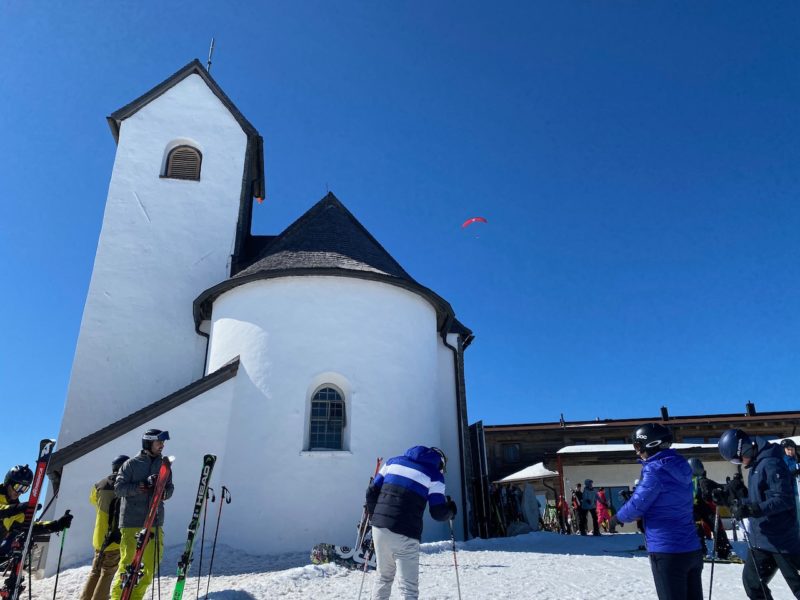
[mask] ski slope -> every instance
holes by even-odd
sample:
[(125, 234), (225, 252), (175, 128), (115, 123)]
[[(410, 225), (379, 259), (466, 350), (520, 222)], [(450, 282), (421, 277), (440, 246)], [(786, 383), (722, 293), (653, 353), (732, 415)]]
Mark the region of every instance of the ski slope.
[[(550, 600), (587, 600), (618, 599), (633, 593), (640, 598), (656, 598), (648, 561), (644, 553), (631, 553), (642, 541), (641, 536), (629, 533), (597, 537), (565, 536), (547, 532), (537, 532), (511, 538), (477, 539), (457, 545), (462, 598), (466, 600), (513, 599)], [(217, 547), (208, 599), (213, 600), (289, 599), (339, 600), (357, 597), (362, 574), (334, 565), (310, 566), (307, 553), (295, 553), (276, 556), (254, 556), (226, 547)], [(420, 597), (426, 599), (457, 599), (452, 548), (449, 542), (423, 544), (420, 560)], [(718, 564), (715, 568), (713, 598), (721, 600), (746, 599), (741, 584), (742, 564)], [(78, 599), (88, 572), (88, 565), (61, 571), (57, 599)], [(175, 579), (175, 566), (182, 547), (175, 545), (169, 548), (162, 563), (161, 598), (171, 598)], [(33, 581), (33, 599), (52, 599), (54, 578)], [(779, 573), (771, 584), (775, 600), (789, 600), (794, 598)], [(186, 600), (195, 598), (197, 589), (197, 562), (199, 548), (195, 548), (195, 560), (184, 596)], [(367, 600), (375, 572), (367, 573), (362, 598)], [(703, 572), (704, 592), (707, 599), (711, 564), (706, 564)], [(210, 548), (205, 547), (203, 571), (207, 571)], [(744, 542), (735, 543), (736, 551), (745, 556)], [(206, 581), (203, 577), (200, 598), (204, 597)], [(400, 598), (395, 589), (392, 598)]]

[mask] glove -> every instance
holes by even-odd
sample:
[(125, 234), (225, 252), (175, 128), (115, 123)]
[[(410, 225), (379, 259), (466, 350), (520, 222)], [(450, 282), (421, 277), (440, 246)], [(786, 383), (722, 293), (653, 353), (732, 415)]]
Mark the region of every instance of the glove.
[(144, 481), (140, 482), (138, 488), (141, 493), (149, 493), (155, 485), (157, 480), (158, 476), (157, 474), (151, 474)]
[(743, 481), (743, 477), (738, 473), (727, 485), (730, 497), (739, 500), (746, 499), (748, 496), (748, 491)]
[(736, 503), (731, 512), (734, 518), (740, 521), (745, 518), (758, 516), (762, 513), (758, 505)]
[(730, 504), (728, 496), (723, 488), (716, 488), (711, 491), (711, 496), (712, 500), (716, 505), (721, 506), (729, 506)]
[(450, 513), (450, 515), (449, 519), (454, 519), (457, 514), (457, 506), (455, 502), (448, 496), (447, 499), (447, 505), (446, 503), (447, 508)]
[(63, 516), (58, 519), (55, 523), (55, 531), (62, 531), (65, 529), (69, 528), (73, 519), (73, 515), (67, 510)]

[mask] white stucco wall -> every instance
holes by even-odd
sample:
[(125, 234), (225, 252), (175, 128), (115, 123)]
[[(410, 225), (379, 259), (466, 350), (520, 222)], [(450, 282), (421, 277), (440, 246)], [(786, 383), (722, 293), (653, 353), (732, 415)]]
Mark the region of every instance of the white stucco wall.
[[(165, 454), (175, 456), (173, 471), (174, 495), (165, 504), (165, 545), (183, 545), (193, 508), (204, 455), (210, 453), (218, 456), (210, 484), (216, 490), (227, 483), (228, 471), (226, 463), (225, 448), (236, 378), (225, 382), (169, 412), (64, 466), (59, 497), (46, 517), (60, 516), (66, 509), (70, 509), (75, 518), (65, 541), (62, 568), (90, 561), (93, 555), (92, 536), (95, 520), (95, 509), (88, 501), (92, 485), (111, 472), (110, 463), (119, 454), (135, 455), (141, 450), (141, 434), (151, 427), (169, 431), (171, 439), (166, 443)], [(47, 555), (46, 576), (55, 571), (58, 552), (57, 547)], [(243, 487), (230, 484), (231, 488)]]
[[(191, 75), (122, 123), (99, 242), (76, 349), (59, 440), (60, 448), (186, 385), (202, 375), (206, 340), (195, 333), (191, 303), (200, 292), (226, 279), (236, 231), (247, 136), (229, 112), (198, 75)], [(201, 181), (190, 181), (160, 178), (166, 150), (177, 142), (190, 143), (202, 151)]]
[[(229, 481), (248, 486), (245, 493), (238, 492), (237, 505), (221, 534), (222, 541), (249, 551), (263, 553), (308, 549), (317, 542), (352, 544), (367, 485), (378, 456), (389, 458), (416, 444), (448, 446), (449, 429), (443, 422), (440, 393), (448, 387), (440, 385), (435, 310), (419, 296), (392, 285), (341, 277), (292, 277), (253, 282), (224, 293), (214, 302), (208, 370), (214, 370), (238, 354), (241, 358), (231, 430), (225, 454)], [(341, 452), (306, 452), (309, 398), (318, 385), (331, 382), (346, 393), (348, 450)], [(444, 530), (426, 518), (424, 539), (442, 539)]]

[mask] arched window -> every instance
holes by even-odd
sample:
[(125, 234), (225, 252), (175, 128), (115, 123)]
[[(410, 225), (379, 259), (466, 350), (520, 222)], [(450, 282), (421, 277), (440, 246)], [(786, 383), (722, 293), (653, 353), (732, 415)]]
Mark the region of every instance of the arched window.
[(311, 402), (309, 444), (309, 450), (343, 450), (343, 435), (345, 424), (345, 404), (339, 392), (331, 387), (322, 387), (314, 395)]
[(200, 178), (202, 155), (199, 150), (191, 146), (185, 145), (181, 145), (172, 149), (167, 157), (165, 172), (164, 176), (170, 178), (192, 180), (199, 180)]

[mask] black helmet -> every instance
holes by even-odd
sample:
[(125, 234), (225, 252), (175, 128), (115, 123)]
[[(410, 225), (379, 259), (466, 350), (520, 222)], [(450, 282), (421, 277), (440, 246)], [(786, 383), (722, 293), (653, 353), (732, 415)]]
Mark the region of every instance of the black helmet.
[(439, 470), (444, 473), (446, 470), (447, 458), (443, 450), (437, 447), (431, 447), (431, 450), (439, 454), (441, 461), (439, 466)]
[(34, 475), (28, 465), (16, 465), (6, 473), (4, 480), (4, 484), (6, 487), (13, 485), (16, 491), (24, 494), (31, 485), (33, 481)]
[(112, 468), (112, 473), (117, 473), (122, 466), (130, 457), (126, 455), (119, 455), (113, 460), (111, 464)]
[(787, 448), (787, 447), (796, 449), (796, 443), (791, 439), (785, 439), (781, 441), (781, 445), (783, 448)]
[(165, 441), (170, 439), (168, 431), (164, 431), (157, 429), (149, 429), (142, 435), (142, 448), (145, 450), (149, 450), (153, 441)]
[(718, 448), (721, 455), (724, 459), (735, 464), (742, 464), (742, 457), (755, 455), (755, 442), (743, 431), (739, 429), (729, 429), (722, 434), (718, 443)]
[(672, 434), (668, 428), (658, 423), (648, 423), (636, 429), (633, 434), (633, 446), (637, 453), (645, 452), (651, 454), (670, 447), (673, 440)]
[(701, 460), (697, 458), (689, 458), (688, 461), (689, 465), (691, 466), (693, 475), (698, 477), (703, 476), (706, 472), (703, 464)]

